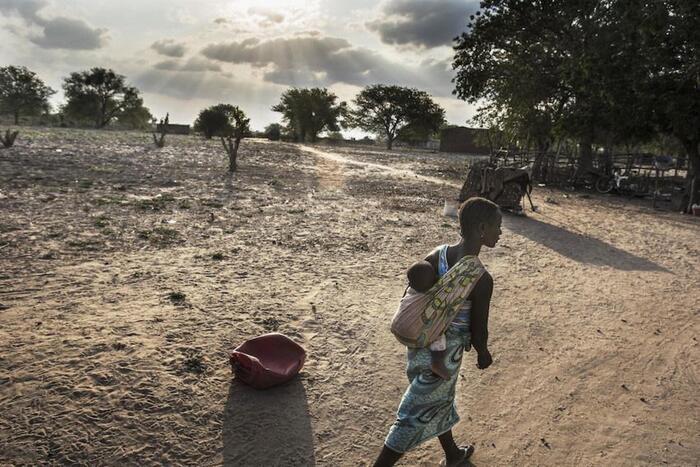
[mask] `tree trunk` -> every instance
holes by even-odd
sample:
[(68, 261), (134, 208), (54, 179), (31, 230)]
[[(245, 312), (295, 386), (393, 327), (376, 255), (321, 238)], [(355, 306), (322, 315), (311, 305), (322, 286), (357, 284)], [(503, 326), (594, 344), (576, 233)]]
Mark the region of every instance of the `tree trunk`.
[(592, 169), (592, 143), (591, 138), (585, 137), (580, 141), (579, 146), (579, 158), (578, 162), (579, 168), (579, 173), (582, 174), (586, 171)]
[(682, 143), (686, 151), (688, 159), (688, 172), (686, 178), (686, 192), (687, 204), (684, 203), (684, 212), (688, 213), (692, 213), (692, 205), (700, 203), (700, 154), (698, 148), (698, 140), (682, 140)]
[[(233, 144), (230, 148), (231, 150), (229, 154), (229, 172), (232, 173), (236, 171), (237, 167), (237, 153), (240, 143), (240, 139), (236, 139)], [(231, 144), (231, 142), (228, 143)]]
[(222, 135), (221, 140), (222, 144), (228, 155), (229, 163), (228, 171), (231, 173), (235, 172), (237, 168), (237, 153), (240, 143), (240, 139), (227, 138), (225, 139)]
[(394, 140), (396, 138), (389, 135), (387, 135), (387, 149), (390, 150), (392, 149)]
[(19, 125), (19, 119), (20, 115), (19, 110), (15, 110), (14, 113), (14, 123), (15, 125)]

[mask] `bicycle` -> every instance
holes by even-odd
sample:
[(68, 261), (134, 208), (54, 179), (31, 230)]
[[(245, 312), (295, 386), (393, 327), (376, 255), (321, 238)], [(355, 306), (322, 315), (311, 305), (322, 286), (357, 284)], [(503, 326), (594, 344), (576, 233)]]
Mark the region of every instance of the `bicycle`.
[(618, 193), (622, 194), (625, 193), (637, 196), (641, 196), (648, 193), (648, 188), (646, 183), (641, 183), (630, 175), (623, 175), (619, 169), (615, 169), (611, 177), (601, 177), (596, 180), (595, 187), (597, 192), (604, 194), (609, 193), (614, 190)]

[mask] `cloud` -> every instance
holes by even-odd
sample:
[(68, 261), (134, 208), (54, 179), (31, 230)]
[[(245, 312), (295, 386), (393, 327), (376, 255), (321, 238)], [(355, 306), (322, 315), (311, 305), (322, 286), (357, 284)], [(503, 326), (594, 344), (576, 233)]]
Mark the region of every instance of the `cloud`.
[(160, 54), (171, 57), (183, 57), (186, 51), (186, 46), (182, 43), (177, 43), (172, 39), (164, 39), (154, 42), (151, 46), (151, 48)]
[(219, 18), (214, 19), (214, 23), (219, 24), (225, 24), (231, 22), (227, 19), (222, 17), (217, 17)]
[(472, 0), (388, 0), (382, 4), (381, 17), (365, 23), (366, 27), (379, 35), (383, 43), (394, 45), (409, 45), (424, 48), (431, 48), (440, 46), (451, 45), (452, 39), (465, 30), (468, 16), (479, 8), (479, 2)]
[(40, 47), (48, 49), (62, 49), (85, 50), (98, 49), (105, 45), (107, 38), (105, 29), (93, 28), (82, 20), (60, 16), (47, 19), (39, 15), (39, 11), (48, 4), (43, 0), (0, 0), (0, 12), (19, 15), (29, 26), (36, 26), (42, 31), (38, 34), (29, 34), (29, 40)]
[(288, 86), (330, 86), (341, 83), (360, 87), (380, 83), (416, 87), (437, 96), (449, 97), (453, 89), (452, 78), (451, 59), (437, 60), (429, 59), (413, 64), (398, 63), (368, 49), (354, 46), (345, 39), (312, 35), (270, 39), (262, 41), (252, 38), (237, 42), (210, 44), (201, 51), (204, 56), (210, 59), (233, 64), (247, 64), (255, 68), (266, 82)]
[(264, 18), (268, 21), (274, 23), (280, 23), (284, 21), (285, 17), (286, 16), (271, 9), (259, 7), (252, 7), (247, 10), (250, 15), (255, 15), (260, 16)]
[(221, 67), (218, 63), (213, 63), (200, 57), (193, 57), (186, 62), (184, 64), (177, 60), (173, 59), (164, 60), (154, 65), (155, 68), (161, 70), (175, 71), (194, 72), (200, 72), (213, 71), (218, 72), (222, 71)]
[(133, 82), (142, 91), (171, 97), (183, 100), (204, 99), (224, 101), (229, 101), (233, 95), (247, 102), (255, 103), (256, 96), (266, 96), (273, 95), (276, 100), (279, 92), (277, 88), (272, 89), (269, 85), (257, 84), (249, 80), (241, 81), (226, 77), (220, 74), (204, 73), (180, 73), (156, 69), (151, 69), (135, 76)]
[(353, 47), (347, 40), (339, 38), (312, 36), (297, 36), (286, 38), (279, 38), (262, 41), (255, 39), (249, 39), (239, 42), (212, 44), (202, 49), (202, 54), (210, 59), (237, 64), (248, 64), (263, 70), (263, 75), (266, 81), (280, 84), (303, 85), (328, 85), (339, 82), (357, 85), (363, 85), (375, 82), (385, 82), (393, 79), (400, 65), (390, 62), (375, 52), (362, 48)]

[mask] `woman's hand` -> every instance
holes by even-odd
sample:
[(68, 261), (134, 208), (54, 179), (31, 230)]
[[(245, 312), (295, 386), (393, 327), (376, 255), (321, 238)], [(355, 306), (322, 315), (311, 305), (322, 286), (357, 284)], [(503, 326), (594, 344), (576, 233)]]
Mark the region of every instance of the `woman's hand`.
[(483, 370), (489, 367), (492, 363), (492, 357), (489, 351), (487, 350), (486, 350), (479, 353), (478, 352), (477, 363), (477, 368)]

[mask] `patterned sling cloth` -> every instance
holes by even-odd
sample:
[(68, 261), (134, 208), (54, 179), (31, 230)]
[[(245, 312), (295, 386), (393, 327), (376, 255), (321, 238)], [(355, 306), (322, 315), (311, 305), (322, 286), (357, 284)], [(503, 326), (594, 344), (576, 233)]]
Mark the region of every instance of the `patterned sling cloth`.
[(454, 320), (463, 304), (480, 278), (486, 270), (477, 256), (465, 256), (440, 277), (436, 284), (427, 293), (408, 295), (404, 297), (391, 322), (391, 331), (400, 342), (410, 348), (419, 348), (426, 347), (444, 333), (450, 323)]

